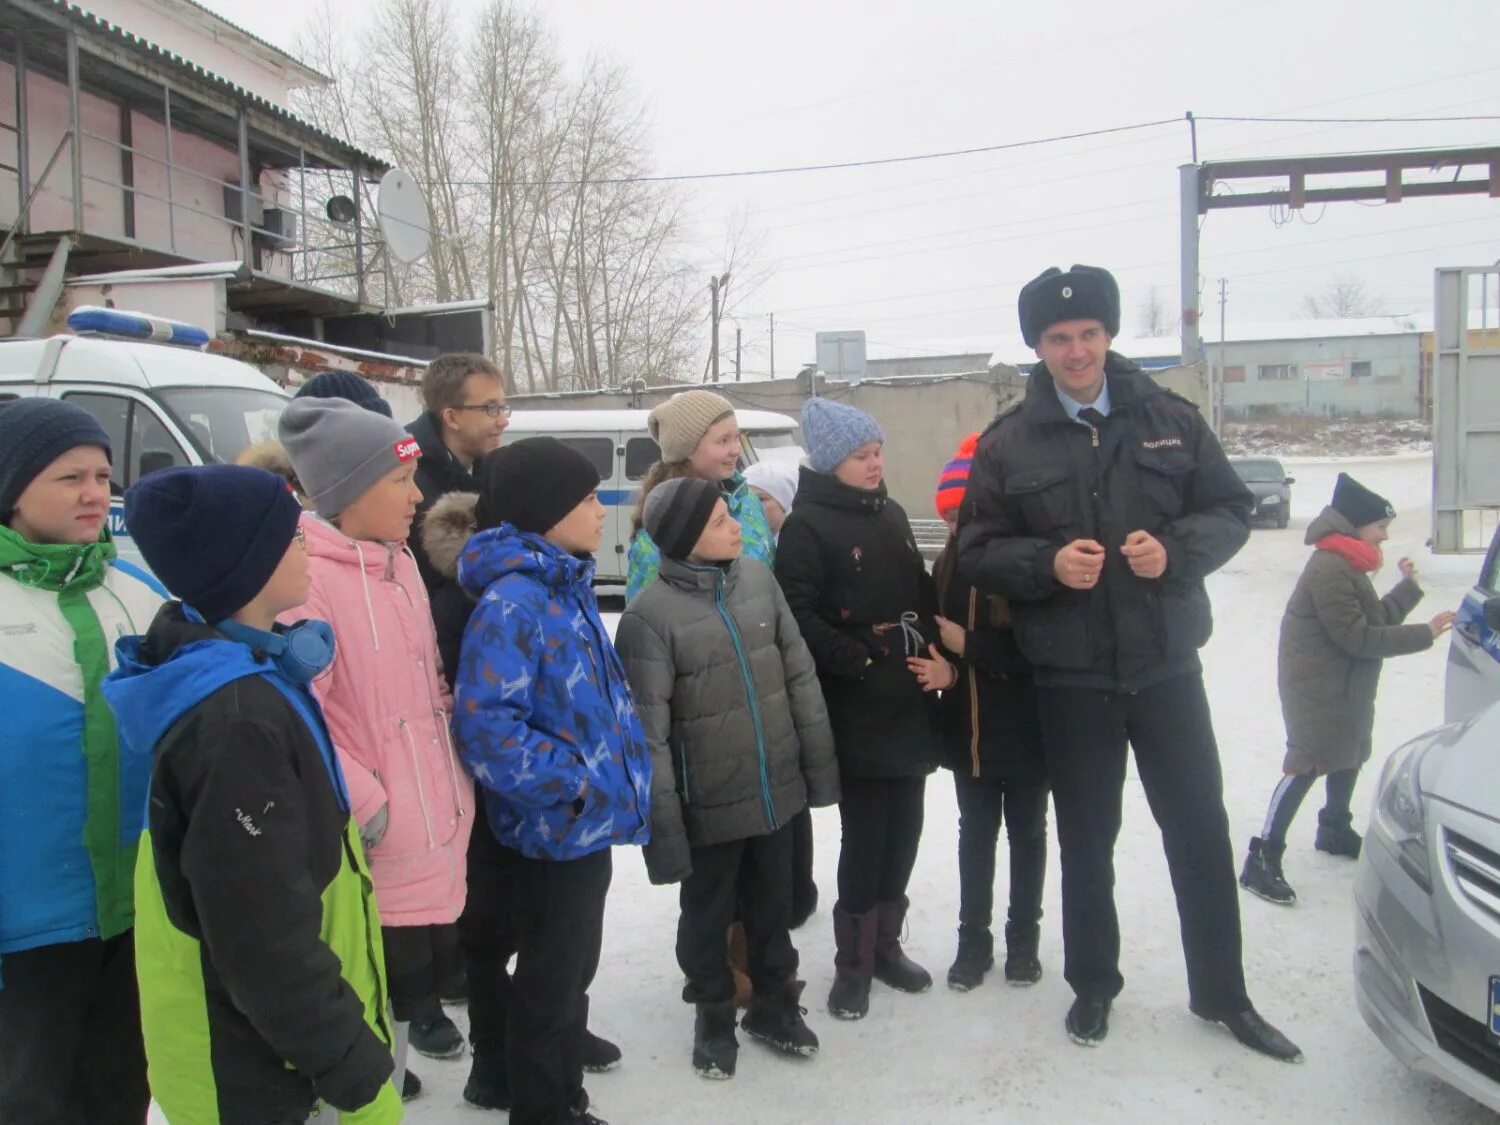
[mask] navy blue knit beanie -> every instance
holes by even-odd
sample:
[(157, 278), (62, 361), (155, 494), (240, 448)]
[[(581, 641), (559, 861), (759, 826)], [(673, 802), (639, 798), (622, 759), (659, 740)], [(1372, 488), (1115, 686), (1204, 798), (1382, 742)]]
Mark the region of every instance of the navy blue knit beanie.
[(112, 451), (109, 436), (93, 415), (83, 408), (63, 400), (48, 398), (23, 398), (0, 406), (0, 524), (8, 525), (16, 503), (22, 493), (48, 465), (65, 453), (80, 446), (101, 446), (112, 462)]
[(337, 398), (349, 400), (365, 408), (388, 418), (393, 417), (392, 407), (365, 378), (353, 373), (335, 370), (320, 373), (302, 385), (293, 397), (300, 398)]
[(264, 470), (246, 466), (215, 465), (165, 469), (147, 476), (125, 491), (124, 523), (151, 569), (173, 595), (195, 609), (210, 623), (221, 622), (250, 603), (265, 587), (293, 541), (303, 511), (282, 478)]

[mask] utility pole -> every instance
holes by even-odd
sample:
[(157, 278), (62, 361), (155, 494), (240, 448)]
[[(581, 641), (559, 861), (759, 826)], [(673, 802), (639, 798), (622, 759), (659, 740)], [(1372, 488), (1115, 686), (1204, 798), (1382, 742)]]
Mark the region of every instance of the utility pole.
[(1212, 427), (1217, 435), (1221, 433), (1224, 420), (1224, 390), (1226, 329), (1227, 279), (1221, 278), (1219, 282), (1220, 296), (1220, 344), (1218, 360), (1218, 375), (1214, 389), (1211, 416)]
[(768, 314), (770, 326), (770, 378), (774, 380), (776, 376), (775, 355), (775, 337), (774, 312)]
[(719, 381), (719, 331), (721, 315), (721, 295), (727, 287), (731, 275), (727, 272), (722, 275), (713, 276), (710, 281), (711, 305), (711, 350), (710, 361), (712, 380), (716, 385)]
[(741, 382), (741, 354), (742, 332), (740, 325), (736, 324), (735, 366), (735, 383)]

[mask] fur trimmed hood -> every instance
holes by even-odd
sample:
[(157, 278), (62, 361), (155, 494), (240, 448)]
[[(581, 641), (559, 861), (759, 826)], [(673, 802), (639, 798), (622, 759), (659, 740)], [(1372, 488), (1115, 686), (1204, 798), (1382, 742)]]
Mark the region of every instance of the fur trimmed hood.
[(459, 492), (447, 493), (429, 509), (421, 524), (420, 539), (434, 570), (450, 581), (457, 581), (459, 557), (475, 529), (475, 516), (478, 499), (477, 492)]

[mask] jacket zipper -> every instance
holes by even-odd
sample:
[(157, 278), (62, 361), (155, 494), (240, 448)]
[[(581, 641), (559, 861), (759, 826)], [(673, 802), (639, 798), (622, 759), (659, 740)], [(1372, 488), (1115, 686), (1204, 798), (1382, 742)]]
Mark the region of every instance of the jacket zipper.
[(679, 741), (679, 753), (682, 781), (683, 799), (684, 803), (691, 803), (686, 746), (685, 742)]
[(763, 802), (768, 823), (774, 832), (781, 825), (775, 816), (770, 796), (762, 723), (753, 679), (738, 630), (726, 609), (723, 597), (723, 573), (715, 576), (715, 606), (731, 637), (739, 664), (755, 733)]

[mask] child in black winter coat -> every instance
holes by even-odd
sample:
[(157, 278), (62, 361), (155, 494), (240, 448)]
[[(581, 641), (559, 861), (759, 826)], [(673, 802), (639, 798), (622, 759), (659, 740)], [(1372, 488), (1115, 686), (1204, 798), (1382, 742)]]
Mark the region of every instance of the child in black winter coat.
[[(810, 463), (802, 468), (796, 506), (781, 529), (775, 574), (815, 660), (833, 728), (841, 782), (842, 844), (838, 871), (839, 899), (834, 911), (837, 975), (827, 1003), (834, 1016), (856, 1020), (866, 1015), (872, 976), (901, 991), (922, 992), (931, 986), (931, 976), (902, 952), (901, 933), (908, 905), (906, 892), (922, 832), (925, 780), (939, 757), (936, 699), (925, 691), (909, 659), (936, 654), (936, 594), (903, 509), (888, 497), (883, 481), (883, 432), (871, 416), (851, 407), (820, 398), (809, 401), (801, 417)], [(956, 671), (940, 657), (921, 662), (940, 687), (951, 681)]]
[(1031, 670), (1013, 637), (1008, 606), (1002, 598), (984, 595), (957, 577), (955, 529), (978, 433), (968, 436), (941, 474), (935, 504), (951, 535), (933, 570), (942, 614), (938, 621), (943, 650), (953, 656), (959, 670), (956, 684), (941, 694), (945, 763), (953, 772), (960, 815), (959, 858), (961, 897), (958, 953), (948, 973), (949, 987), (964, 992), (979, 986), (993, 963), (992, 913), (996, 847), (1001, 823), (1005, 825), (1010, 852), (1005, 978), (1012, 985), (1031, 985), (1040, 979), (1043, 970), (1038, 957), (1039, 924), (1047, 854), (1047, 788), (1039, 717)]

